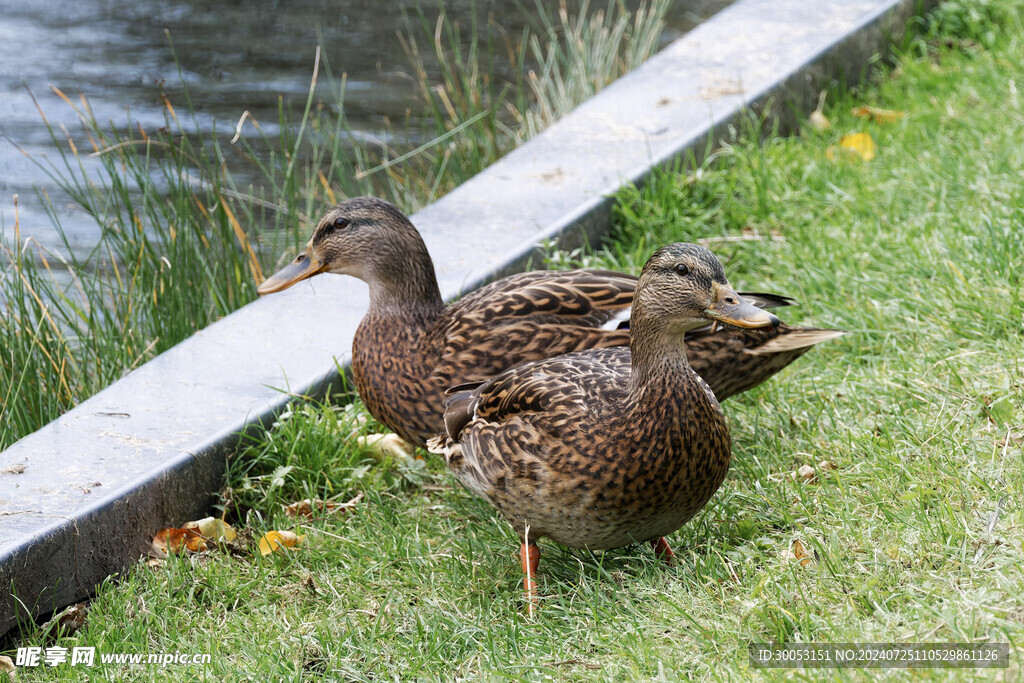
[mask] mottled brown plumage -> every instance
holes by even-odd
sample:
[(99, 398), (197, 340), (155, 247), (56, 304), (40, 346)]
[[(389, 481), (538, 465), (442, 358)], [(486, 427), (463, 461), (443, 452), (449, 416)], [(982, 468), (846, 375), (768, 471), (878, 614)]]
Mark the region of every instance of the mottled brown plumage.
[[(419, 445), (443, 429), (442, 412), (445, 390), (456, 384), (483, 381), (517, 364), (580, 350), (624, 346), (630, 341), (627, 323), (637, 278), (627, 274), (589, 269), (562, 272), (538, 271), (510, 276), (480, 288), (447, 307), (441, 299), (432, 262), (419, 233), (398, 209), (383, 200), (367, 197), (346, 200), (326, 213), (319, 221), (305, 252), (261, 285), (260, 294), (277, 291), (323, 271), (352, 275), (366, 281), (370, 289), (370, 308), (354, 335), (352, 369), (358, 393), (373, 416), (404, 438)], [(707, 378), (720, 399), (760, 383), (816, 342), (808, 339), (801, 348), (777, 355), (756, 353), (776, 333), (750, 330), (744, 338), (730, 330), (709, 334), (707, 329), (688, 340), (693, 366)], [(765, 306), (787, 305), (789, 300), (773, 295), (752, 295), (755, 302)], [(782, 328), (784, 336), (794, 328)]]
[(444, 454), (451, 470), (466, 486), (491, 502), (521, 536), (524, 567), (536, 568), (535, 540), (544, 536), (571, 547), (597, 550), (650, 540), (663, 557), (672, 553), (661, 538), (679, 528), (705, 505), (727, 475), (731, 451), (729, 432), (716, 396), (688, 363), (684, 334), (712, 320), (756, 329), (780, 324), (775, 316), (742, 300), (727, 284), (721, 264), (709, 251), (695, 245), (677, 244), (659, 249), (645, 265), (635, 292), (630, 348), (588, 350), (526, 364), (510, 369), (479, 385), (452, 389), (445, 413), (446, 433), (429, 441), (431, 450)]

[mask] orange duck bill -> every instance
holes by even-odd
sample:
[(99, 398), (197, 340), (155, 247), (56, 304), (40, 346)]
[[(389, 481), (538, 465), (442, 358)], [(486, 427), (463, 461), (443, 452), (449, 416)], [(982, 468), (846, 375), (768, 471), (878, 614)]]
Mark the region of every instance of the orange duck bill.
[(712, 284), (713, 297), (711, 303), (703, 313), (713, 320), (713, 327), (720, 323), (748, 329), (771, 327), (776, 328), (782, 323), (778, 317), (764, 309), (758, 307), (744, 299), (730, 287), (716, 282)]
[(327, 270), (327, 265), (319, 261), (313, 254), (311, 248), (307, 247), (306, 251), (298, 256), (289, 264), (266, 279), (258, 288), (258, 294), (263, 295), (284, 290), (298, 282), (307, 279)]

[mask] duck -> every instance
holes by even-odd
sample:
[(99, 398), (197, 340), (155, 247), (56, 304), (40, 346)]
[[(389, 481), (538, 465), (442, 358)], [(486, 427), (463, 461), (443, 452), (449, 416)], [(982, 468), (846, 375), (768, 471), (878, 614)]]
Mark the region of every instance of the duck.
[[(390, 202), (374, 197), (349, 198), (323, 213), (303, 251), (258, 286), (260, 296), (278, 292), (321, 273), (345, 274), (365, 281), (369, 288), (369, 307), (354, 335), (350, 368), (358, 395), (374, 418), (410, 443), (424, 447), (428, 438), (443, 431), (443, 409), (446, 390), (455, 385), (483, 381), (521, 363), (593, 348), (627, 347), (630, 339), (629, 320), (637, 279), (634, 275), (599, 269), (524, 272), (495, 280), (447, 306), (440, 295), (433, 263), (422, 238), (407, 216)], [(821, 341), (842, 332), (782, 326), (775, 330), (717, 330), (709, 324), (687, 338), (691, 365), (704, 377), (720, 400), (761, 383)], [(776, 294), (744, 293), (746, 297), (763, 308), (791, 305), (792, 300)]]
[(666, 539), (705, 506), (726, 477), (731, 457), (731, 437), (720, 403), (708, 383), (697, 374), (688, 359), (684, 336), (710, 322), (749, 330), (777, 328), (781, 321), (772, 313), (747, 301), (728, 284), (722, 264), (710, 251), (698, 245), (679, 243), (657, 249), (644, 266), (634, 293), (629, 346), (586, 350), (519, 365), (478, 384), (450, 388), (444, 411), (445, 431), (429, 439), (428, 450), (443, 455), (456, 480), (491, 503), (519, 534), (527, 606), (535, 605), (535, 580), (541, 554), (536, 541), (545, 537), (565, 546), (593, 551), (649, 542), (657, 555), (669, 563), (674, 555)]

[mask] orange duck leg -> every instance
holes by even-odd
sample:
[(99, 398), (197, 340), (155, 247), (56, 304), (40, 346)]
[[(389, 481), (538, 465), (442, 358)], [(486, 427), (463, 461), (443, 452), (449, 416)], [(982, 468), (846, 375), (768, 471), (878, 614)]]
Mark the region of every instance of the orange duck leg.
[(538, 606), (538, 601), (535, 590), (536, 586), (535, 579), (538, 569), (540, 557), (540, 551), (538, 546), (534, 543), (522, 543), (520, 551), (522, 568), (525, 575), (524, 580), (524, 588), (526, 596), (527, 612), (528, 617), (532, 617)]
[(674, 553), (664, 537), (659, 537), (650, 541), (652, 547), (656, 556), (660, 559), (668, 566), (674, 566)]

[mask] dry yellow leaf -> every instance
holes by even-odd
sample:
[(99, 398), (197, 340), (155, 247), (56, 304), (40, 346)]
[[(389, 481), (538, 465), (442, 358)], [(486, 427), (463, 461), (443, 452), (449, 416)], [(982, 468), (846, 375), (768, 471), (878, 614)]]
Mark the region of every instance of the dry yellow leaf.
[(792, 557), (798, 561), (801, 567), (805, 567), (809, 565), (811, 561), (811, 555), (806, 551), (802, 542), (798, 539), (794, 539), (791, 549)]
[(198, 531), (205, 539), (220, 542), (229, 542), (234, 541), (237, 537), (235, 530), (228, 524), (222, 520), (212, 517), (208, 517), (203, 519), (184, 524), (184, 529), (192, 529)]
[(267, 532), (259, 541), (259, 548), (261, 555), (265, 556), (274, 552), (283, 552), (285, 549), (299, 545), (305, 537), (286, 530), (276, 531)]
[(870, 161), (874, 159), (876, 155), (876, 145), (869, 133), (864, 132), (846, 135), (841, 138), (839, 142), (840, 147), (845, 151), (855, 154), (865, 161)]
[(877, 148), (875, 143), (869, 133), (856, 133), (846, 135), (841, 138), (839, 142), (839, 147), (831, 146), (826, 150), (826, 157), (830, 160), (834, 160), (837, 155), (837, 149), (842, 152), (844, 156), (852, 158), (858, 158), (864, 161), (870, 161), (875, 158)]
[(869, 119), (879, 123), (893, 123), (904, 117), (905, 113), (900, 111), (890, 110), (869, 106), (860, 106), (852, 108), (852, 114), (857, 117)]

